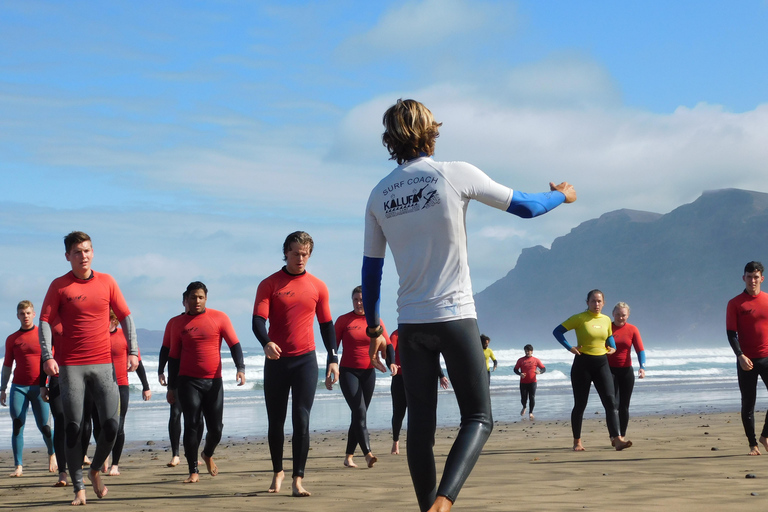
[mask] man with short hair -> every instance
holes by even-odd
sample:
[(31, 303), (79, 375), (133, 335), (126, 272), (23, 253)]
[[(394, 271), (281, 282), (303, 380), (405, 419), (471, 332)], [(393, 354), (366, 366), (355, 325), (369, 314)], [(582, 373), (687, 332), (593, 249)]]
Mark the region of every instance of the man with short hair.
[[(108, 490), (101, 480), (99, 471), (112, 450), (119, 428), (119, 393), (112, 362), (111, 346), (109, 330), (111, 307), (117, 316), (129, 346), (128, 371), (134, 371), (138, 366), (138, 348), (134, 323), (125, 300), (116, 282), (110, 275), (93, 271), (91, 265), (94, 253), (91, 239), (85, 232), (73, 231), (64, 238), (66, 259), (71, 264), (71, 271), (53, 281), (48, 289), (40, 315), (39, 335), (44, 372), (51, 377), (59, 374), (62, 404), (66, 421), (66, 443), (67, 461), (76, 496), (71, 505), (86, 505), (86, 495), (82, 475), (83, 453), (80, 436), (86, 387), (91, 390), (101, 423), (101, 430), (89, 473), (95, 495), (100, 498), (104, 497)], [(61, 323), (62, 334), (57, 340), (55, 360), (52, 354), (52, 334), (51, 323), (58, 319)]]
[[(303, 486), (304, 472), (309, 450), (309, 420), (318, 380), (318, 371), (313, 330), (313, 320), (317, 317), (323, 342), (327, 351), (325, 385), (330, 390), (339, 377), (336, 337), (329, 305), (329, 293), (325, 283), (305, 270), (314, 246), (312, 237), (304, 231), (296, 231), (287, 236), (283, 245), (285, 267), (260, 282), (257, 290), (252, 319), (253, 332), (263, 347), (266, 358), (264, 368), (264, 391), (268, 420), (268, 438), (273, 470), (273, 478), (268, 493), (279, 493), (285, 475), (283, 467), (284, 426), (290, 392), (292, 403), (293, 436), (292, 440), (293, 468), (292, 496), (303, 497), (312, 495)], [(268, 319), (269, 330), (265, 327)]]
[[(741, 394), (741, 418), (750, 448), (749, 455), (760, 455), (754, 424), (754, 411), (756, 400), (758, 376), (768, 388), (768, 294), (761, 291), (761, 284), (764, 280), (764, 267), (759, 261), (752, 261), (746, 264), (742, 278), (745, 284), (745, 290), (739, 295), (730, 300), (727, 305), (726, 324), (728, 340), (737, 358), (737, 369), (738, 381)], [(766, 417), (759, 441), (768, 451), (768, 412)]]
[(49, 471), (54, 472), (57, 468), (54, 454), (49, 406), (40, 394), (41, 385), (45, 386), (45, 375), (41, 370), (41, 351), (38, 339), (38, 330), (34, 323), (35, 313), (33, 305), (29, 300), (22, 300), (17, 306), (17, 316), (21, 325), (19, 330), (8, 337), (6, 341), (4, 358), (0, 383), (0, 404), (7, 406), (6, 389), (11, 376), (12, 366), (16, 363), (13, 373), (13, 382), (10, 395), (10, 410), (12, 421), (12, 446), (16, 470), (8, 476), (19, 477), (23, 474), (22, 454), (23, 450), (23, 433), (28, 409), (31, 404), (37, 426), (43, 436), (49, 458)]
[(203, 415), (208, 431), (201, 456), (211, 477), (218, 475), (218, 468), (213, 459), (214, 451), (221, 439), (223, 427), (223, 397), (222, 364), (220, 351), (222, 340), (226, 341), (237, 369), (236, 380), (239, 387), (246, 383), (243, 353), (234, 329), (228, 316), (220, 311), (206, 308), (208, 289), (202, 282), (196, 281), (187, 286), (187, 313), (172, 326), (168, 364), (169, 368), (167, 402), (173, 405), (177, 393), (184, 417), (184, 434), (183, 439), (189, 475), (185, 483), (199, 483), (198, 459), (197, 454), (200, 441), (198, 433), (203, 427), (201, 417)]

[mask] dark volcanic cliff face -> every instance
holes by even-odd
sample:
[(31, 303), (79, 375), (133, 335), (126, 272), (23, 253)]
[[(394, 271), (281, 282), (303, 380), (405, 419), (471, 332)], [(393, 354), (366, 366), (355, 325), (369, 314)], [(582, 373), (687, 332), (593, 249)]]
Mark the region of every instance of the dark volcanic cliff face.
[(513, 270), (504, 277), (475, 296), (480, 330), (493, 338), (497, 346), (521, 346), (527, 343), (556, 343), (550, 332), (569, 316), (586, 308), (585, 300), (588, 290), (599, 288), (606, 294), (605, 313), (609, 315), (615, 302), (624, 301), (631, 306), (631, 322), (638, 326), (647, 344), (667, 347), (671, 344), (725, 344), (725, 309), (727, 301), (743, 289), (741, 277), (745, 263), (757, 259), (768, 265), (768, 194), (734, 189), (705, 192), (691, 204), (684, 205), (665, 215), (629, 210), (618, 210), (581, 224), (566, 235), (555, 240), (549, 250), (539, 246), (523, 250)]

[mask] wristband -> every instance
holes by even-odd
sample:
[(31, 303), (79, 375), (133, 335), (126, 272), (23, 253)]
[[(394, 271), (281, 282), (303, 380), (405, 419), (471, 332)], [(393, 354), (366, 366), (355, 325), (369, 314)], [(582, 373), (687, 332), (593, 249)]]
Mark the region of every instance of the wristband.
[(377, 338), (383, 334), (383, 327), (380, 325), (377, 326), (373, 328), (370, 327), (370, 326), (366, 328), (366, 335), (370, 338)]

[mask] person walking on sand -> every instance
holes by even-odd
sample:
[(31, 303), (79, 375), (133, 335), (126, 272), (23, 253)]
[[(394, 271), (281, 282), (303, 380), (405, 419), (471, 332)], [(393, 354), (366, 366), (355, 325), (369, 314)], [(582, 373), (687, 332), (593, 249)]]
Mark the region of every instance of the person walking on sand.
[[(119, 465), (125, 441), (125, 419), (127, 414), (130, 394), (126, 359), (128, 355), (127, 342), (114, 312), (110, 310), (110, 337), (113, 365), (120, 395), (120, 417), (118, 431), (112, 451), (111, 462), (107, 459), (102, 471), (109, 476), (120, 476)], [(139, 364), (135, 371), (142, 385), (142, 397), (144, 401), (150, 400), (152, 394), (139, 350)], [(98, 439), (100, 432), (100, 422), (98, 416), (98, 409), (93, 410), (93, 435)]]
[[(33, 305), (29, 300), (22, 300), (17, 306), (17, 318), (20, 322), (20, 329), (7, 338), (0, 382), (0, 402), (2, 406), (10, 405), (12, 424), (12, 447), (15, 469), (9, 476), (20, 477), (23, 473), (23, 435), (28, 410), (31, 405), (36, 424), (42, 435), (48, 454), (50, 472), (55, 472), (58, 467), (55, 459), (49, 405), (44, 400), (40, 390), (45, 387), (45, 373), (41, 371), (41, 351), (37, 327), (34, 323), (35, 313)], [(10, 403), (6, 403), (8, 398), (6, 391), (13, 369), (13, 382), (10, 393)]]
[[(264, 393), (268, 419), (268, 441), (274, 475), (268, 492), (279, 493), (284, 478), (283, 461), (284, 427), (290, 393), (292, 401), (293, 434), (292, 439), (293, 470), (292, 497), (307, 497), (312, 494), (302, 486), (309, 449), (309, 420), (318, 380), (318, 371), (313, 330), (314, 317), (318, 320), (322, 339), (327, 351), (325, 385), (328, 390), (338, 381), (339, 371), (335, 333), (330, 309), (328, 289), (322, 281), (305, 270), (314, 247), (313, 238), (307, 232), (297, 231), (288, 235), (283, 244), (283, 257), (286, 264), (282, 269), (263, 280), (258, 287), (253, 310), (252, 329), (263, 348), (266, 357), (264, 368)], [(269, 331), (266, 325), (269, 320)]]
[[(398, 307), (399, 346), (409, 412), (407, 454), (410, 472), (420, 509), (441, 512), (450, 510), (492, 430), (491, 402), (485, 362), (478, 329), (467, 259), (466, 212), (471, 199), (525, 218), (544, 214), (562, 203), (576, 201), (575, 191), (569, 183), (550, 184), (550, 192), (529, 195), (496, 183), (477, 167), (464, 162), (439, 162), (432, 159), (440, 125), (423, 104), (413, 100), (399, 100), (383, 114), (385, 131), (381, 139), (398, 166), (374, 187), (369, 197), (365, 215), (365, 231), (362, 275), (364, 305), (371, 344), (369, 355), (374, 358), (383, 352), (385, 343), (379, 318), (380, 287), (386, 247), (390, 247), (399, 276)], [(442, 353), (461, 413), (461, 426), (446, 462), (439, 487), (437, 483), (434, 453), (439, 358)]]
[[(113, 368), (109, 330), (109, 310), (113, 309), (123, 329), (129, 348), (127, 360), (128, 371), (134, 371), (138, 366), (138, 348), (134, 323), (130, 311), (116, 282), (110, 275), (96, 272), (91, 269), (94, 252), (90, 236), (83, 232), (73, 231), (64, 238), (65, 256), (72, 270), (52, 282), (45, 297), (41, 310), (39, 332), (43, 369), (48, 376), (58, 375), (66, 426), (67, 463), (75, 494), (72, 505), (86, 505), (86, 494), (82, 476), (83, 453), (81, 442), (81, 424), (86, 387), (92, 391), (102, 427), (88, 474), (96, 497), (103, 498), (109, 491), (101, 480), (99, 472), (114, 445), (119, 425), (119, 392)], [(61, 322), (62, 334), (57, 341), (56, 358), (52, 355), (52, 336), (51, 323), (58, 318)]]
[[(353, 460), (355, 449), (358, 444), (365, 457), (367, 466), (371, 469), (378, 459), (372, 453), (367, 425), (367, 412), (375, 388), (376, 378), (375, 369), (386, 373), (387, 368), (383, 366), (375, 366), (368, 354), (370, 341), (365, 333), (366, 326), (362, 299), (362, 286), (356, 286), (352, 292), (353, 311), (339, 317), (335, 323), (335, 333), (338, 346), (341, 350), (340, 374), (339, 381), (342, 392), (351, 412), (351, 421), (347, 437), (344, 466), (352, 468), (358, 467)], [(395, 361), (394, 351), (390, 341), (387, 345), (387, 361)], [(397, 369), (393, 362), (392, 373), (396, 373)], [(388, 340), (389, 336), (384, 330), (383, 336)]]
[(199, 483), (198, 452), (200, 440), (198, 433), (203, 427), (201, 417), (205, 418), (207, 433), (201, 457), (205, 463), (209, 474), (215, 477), (219, 470), (213, 458), (214, 452), (222, 437), (223, 423), (223, 390), (221, 348), (222, 340), (226, 341), (236, 368), (235, 382), (242, 387), (246, 381), (243, 351), (229, 317), (223, 312), (207, 308), (207, 288), (203, 282), (195, 281), (187, 286), (187, 314), (173, 325), (168, 363), (169, 371), (166, 399), (172, 405), (178, 397), (184, 415), (184, 445), (189, 474), (184, 483)]
[(617, 351), (607, 356), (614, 383), (615, 399), (619, 414), (620, 428), (620, 435), (625, 437), (628, 426), (630, 402), (635, 382), (634, 372), (631, 356), (631, 350), (633, 346), (638, 357), (639, 363), (638, 378), (644, 379), (646, 358), (642, 339), (637, 327), (627, 322), (630, 314), (630, 306), (624, 302), (618, 302), (612, 312), (613, 317), (612, 330)]
[[(587, 310), (572, 316), (554, 329), (553, 336), (568, 350), (575, 355), (571, 370), (571, 379), (574, 401), (571, 417), (574, 451), (585, 451), (581, 438), (581, 433), (584, 411), (587, 405), (590, 389), (593, 382), (600, 398), (606, 414), (606, 422), (612, 445), (618, 451), (631, 447), (633, 442), (624, 439), (619, 430), (619, 417), (616, 409), (612, 375), (608, 363), (607, 355), (613, 353), (616, 347), (612, 334), (610, 318), (601, 313), (604, 302), (604, 295), (600, 290), (594, 289), (587, 294)], [(578, 346), (572, 347), (563, 335), (571, 330), (575, 330)]]
[[(768, 294), (760, 290), (764, 278), (764, 267), (759, 261), (752, 261), (746, 264), (742, 278), (745, 284), (745, 290), (728, 302), (726, 314), (726, 328), (728, 340), (737, 358), (737, 373), (741, 399), (741, 418), (750, 449), (749, 455), (761, 455), (756, 437), (754, 421), (754, 410), (756, 401), (758, 377), (768, 388)], [(759, 440), (763, 447), (768, 451), (768, 411), (765, 420)]]
[(523, 417), (528, 406), (529, 416), (530, 421), (535, 419), (533, 412), (535, 405), (535, 397), (537, 386), (537, 375), (545, 373), (546, 369), (542, 362), (537, 358), (533, 356), (533, 345), (527, 344), (524, 348), (525, 356), (518, 359), (513, 371), (521, 377), (520, 384), (520, 389), (522, 408), (520, 415)]

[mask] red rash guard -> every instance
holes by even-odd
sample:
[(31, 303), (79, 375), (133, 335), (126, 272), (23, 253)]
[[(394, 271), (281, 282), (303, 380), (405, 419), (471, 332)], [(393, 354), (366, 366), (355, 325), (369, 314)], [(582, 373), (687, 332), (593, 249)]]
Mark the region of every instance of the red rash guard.
[(627, 323), (618, 328), (614, 323), (612, 326), (616, 349), (614, 353), (608, 355), (609, 366), (615, 368), (628, 367), (632, 366), (631, 349), (634, 345), (635, 352), (638, 353), (645, 350), (642, 341), (639, 331), (636, 326)]
[[(118, 386), (125, 386), (129, 384), (127, 365), (128, 366), (127, 360), (129, 353), (128, 343), (120, 327), (115, 332), (111, 332), (110, 335), (112, 361), (114, 366)], [(140, 352), (139, 354), (139, 360), (141, 360)]]
[(738, 340), (742, 351), (748, 358), (753, 359), (768, 357), (768, 294), (761, 292), (756, 296), (752, 296), (745, 292), (727, 302), (726, 329), (738, 332)]
[(281, 270), (261, 281), (257, 290), (253, 314), (269, 320), (268, 336), (270, 340), (278, 345), (282, 351), (281, 357), (289, 357), (298, 356), (315, 350), (313, 326), (315, 314), (320, 324), (332, 321), (329, 303), (329, 295), (327, 287), (321, 280), (306, 272), (296, 276)]
[[(367, 323), (364, 315), (357, 315), (352, 311), (338, 318), (334, 324), (336, 337), (339, 348), (343, 348), (342, 356), (340, 366), (343, 367), (361, 369), (368, 369), (373, 368), (369, 354), (370, 340), (366, 333)], [(380, 324), (384, 330), (383, 335), (389, 345), (391, 342), (382, 321)]]
[(51, 283), (43, 303), (40, 320), (50, 324), (52, 319), (59, 318), (61, 322), (62, 332), (57, 344), (56, 362), (60, 365), (112, 364), (109, 337), (109, 311), (111, 306), (120, 321), (129, 315), (130, 311), (117, 284), (109, 274), (92, 272), (92, 277), (87, 280), (78, 279), (70, 272)]
[(397, 328), (390, 336), (390, 340), (392, 345), (395, 352), (395, 363), (398, 368), (398, 374), (402, 373), (401, 372), (401, 365), (399, 353), (398, 349), (399, 331)]
[(26, 331), (20, 330), (9, 336), (6, 341), (5, 349), (5, 353), (3, 365), (9, 368), (13, 367), (13, 361), (17, 362), (13, 375), (13, 383), (22, 386), (39, 385), (41, 366), (41, 348), (38, 336), (38, 329), (35, 325), (33, 328)]
[(525, 377), (522, 377), (520, 382), (524, 384), (537, 382), (536, 368), (544, 369), (545, 367), (539, 359), (533, 356), (525, 356), (518, 359), (514, 369), (526, 374)]
[(222, 378), (222, 365), (220, 353), (222, 338), (230, 348), (239, 342), (234, 329), (228, 316), (223, 312), (211, 309), (207, 309), (198, 315), (183, 315), (179, 321), (173, 323), (173, 327), (169, 357), (180, 360), (179, 375), (203, 379)]
[(171, 335), (173, 331), (175, 323), (183, 320), (186, 315), (185, 312), (181, 314), (172, 318), (167, 322), (163, 337), (162, 346), (170, 350), (171, 344)]

